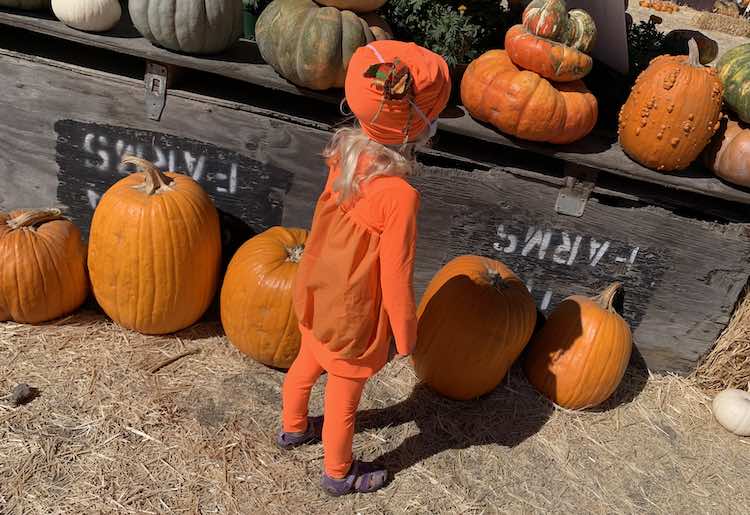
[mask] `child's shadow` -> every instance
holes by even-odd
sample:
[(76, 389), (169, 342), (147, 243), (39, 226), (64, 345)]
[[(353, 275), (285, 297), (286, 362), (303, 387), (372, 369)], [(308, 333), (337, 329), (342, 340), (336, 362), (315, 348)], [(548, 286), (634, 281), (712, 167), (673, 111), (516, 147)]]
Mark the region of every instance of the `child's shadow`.
[[(450, 449), (463, 449), (478, 445), (492, 444), (507, 447), (514, 447), (539, 431), (548, 419), (553, 409), (552, 405), (536, 393), (526, 381), (515, 381), (511, 387), (505, 386), (505, 382), (487, 396), (473, 401), (452, 401), (441, 397), (424, 385), (417, 385), (409, 398), (395, 405), (380, 409), (363, 410), (357, 415), (357, 427), (359, 431), (384, 428), (415, 421), (420, 432), (405, 439), (397, 448), (387, 452), (375, 460), (394, 474), (402, 471), (430, 457)], [(520, 374), (512, 373), (517, 379)]]

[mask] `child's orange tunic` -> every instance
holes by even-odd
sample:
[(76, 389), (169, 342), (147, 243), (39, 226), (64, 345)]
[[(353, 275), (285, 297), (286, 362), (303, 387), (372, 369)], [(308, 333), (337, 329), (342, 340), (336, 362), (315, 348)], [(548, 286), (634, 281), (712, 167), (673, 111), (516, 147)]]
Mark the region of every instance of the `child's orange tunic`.
[[(403, 355), (411, 354), (416, 343), (416, 310), (412, 283), (416, 240), (416, 217), (419, 206), (419, 193), (400, 177), (379, 176), (364, 183), (356, 200), (348, 205), (338, 205), (333, 185), (340, 172), (335, 160), (330, 163), (329, 178), (317, 204), (310, 233), (294, 284), (294, 304), (302, 335), (302, 345), (308, 345), (319, 363), (328, 372), (342, 377), (365, 378), (372, 376), (386, 364), (391, 335), (395, 337), (397, 351)], [(362, 156), (360, 165), (366, 162), (367, 156)]]

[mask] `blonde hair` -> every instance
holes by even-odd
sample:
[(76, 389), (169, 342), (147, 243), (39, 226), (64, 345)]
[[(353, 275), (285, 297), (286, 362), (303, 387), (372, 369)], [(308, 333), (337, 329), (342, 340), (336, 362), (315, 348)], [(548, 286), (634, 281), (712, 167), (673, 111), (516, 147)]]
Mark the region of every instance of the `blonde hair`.
[[(426, 143), (425, 137), (414, 142), (396, 147), (387, 146), (372, 140), (358, 127), (341, 128), (335, 132), (332, 139), (322, 153), (329, 163), (337, 162), (340, 168), (340, 174), (333, 184), (333, 190), (339, 194), (338, 199), (339, 204), (352, 200), (358, 196), (362, 184), (378, 176), (405, 176), (411, 173), (416, 163), (416, 157), (415, 150), (417, 145)], [(367, 168), (362, 170), (358, 169), (359, 160), (363, 152), (371, 158), (371, 162)]]

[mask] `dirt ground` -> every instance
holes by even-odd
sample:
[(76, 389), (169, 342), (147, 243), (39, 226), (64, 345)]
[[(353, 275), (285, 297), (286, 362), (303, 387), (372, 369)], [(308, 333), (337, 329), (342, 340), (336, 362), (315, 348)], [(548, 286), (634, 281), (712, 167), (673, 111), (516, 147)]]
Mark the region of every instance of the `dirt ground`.
[[(408, 361), (393, 362), (368, 384), (358, 421), (355, 451), (360, 458), (380, 460), (396, 473), (393, 483), (377, 494), (330, 499), (318, 489), (322, 450), (318, 444), (290, 452), (275, 449), (283, 373), (257, 364), (237, 352), (221, 334), (217, 323), (203, 323), (172, 337), (146, 337), (120, 329), (96, 313), (86, 312), (42, 328), (0, 323), (0, 392), (7, 392), (18, 382), (38, 388), (38, 398), (19, 408), (0, 403), (0, 514), (112, 513), (560, 513), (747, 513), (750, 506), (750, 442), (725, 432), (712, 420), (709, 398), (683, 378), (653, 376), (633, 365), (616, 396), (599, 412), (574, 413), (558, 409), (536, 394), (518, 369), (489, 397), (469, 403), (448, 402), (418, 384)], [(311, 413), (321, 413), (321, 387), (316, 387)], [(193, 352), (170, 364), (170, 359), (188, 351)]]

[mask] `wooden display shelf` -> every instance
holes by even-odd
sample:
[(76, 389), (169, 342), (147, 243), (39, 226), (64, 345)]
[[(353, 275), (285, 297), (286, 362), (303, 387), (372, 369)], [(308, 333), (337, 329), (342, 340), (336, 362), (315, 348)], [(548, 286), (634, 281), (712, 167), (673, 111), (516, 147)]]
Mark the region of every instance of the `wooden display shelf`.
[[(297, 87), (279, 76), (271, 67), (263, 62), (254, 41), (242, 40), (228, 51), (219, 55), (203, 57), (180, 54), (157, 47), (138, 35), (127, 16), (110, 32), (102, 34), (89, 33), (70, 28), (47, 14), (0, 9), (0, 23), (78, 43), (169, 65), (211, 73), (274, 90), (301, 96), (332, 104), (338, 104), (342, 97), (341, 91), (317, 92)], [(733, 187), (717, 179), (706, 169), (696, 165), (679, 174), (664, 174), (642, 167), (627, 157), (614, 137), (595, 132), (584, 139), (571, 145), (560, 146), (537, 144), (508, 137), (472, 119), (459, 105), (444, 114), (438, 127), (443, 131), (513, 148), (521, 149), (635, 180), (742, 204), (750, 204), (750, 191)]]

